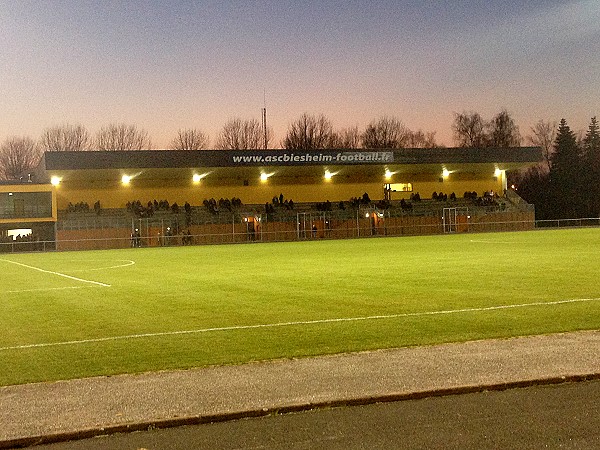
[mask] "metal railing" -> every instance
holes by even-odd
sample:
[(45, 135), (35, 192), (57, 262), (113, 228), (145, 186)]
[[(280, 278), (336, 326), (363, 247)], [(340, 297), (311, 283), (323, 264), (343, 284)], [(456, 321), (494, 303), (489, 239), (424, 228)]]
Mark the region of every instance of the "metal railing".
[[(252, 224), (240, 220), (227, 224), (209, 224), (176, 230), (172, 230), (172, 234), (168, 234), (164, 226), (145, 226), (136, 222), (137, 228), (125, 227), (113, 230), (110, 236), (106, 236), (106, 230), (64, 230), (57, 235), (56, 250), (74, 250), (192, 245), (225, 244), (260, 242), (294, 241), (361, 238), (389, 236), (408, 236), (441, 234), (448, 233), (448, 229), (444, 227), (443, 217), (394, 217), (374, 211), (367, 215), (363, 209), (355, 212), (353, 217), (344, 219), (333, 218), (329, 213), (300, 214), (293, 221), (279, 222), (257, 221)], [(536, 227), (532, 216), (523, 220), (483, 220), (490, 218), (486, 215), (479, 217), (465, 216), (453, 226), (450, 233), (472, 233), (506, 231), (531, 230)]]
[[(105, 228), (67, 227), (57, 228), (57, 240), (23, 241), (0, 241), (0, 253), (21, 252), (38, 252), (60, 250), (112, 249), (117, 248), (220, 244), (360, 238), (387, 236), (414, 236), (419, 235), (477, 233), (559, 228), (600, 227), (600, 218), (588, 218), (545, 220), (534, 220), (531, 213), (501, 213), (476, 215), (469, 211), (454, 218), (453, 227), (444, 227), (444, 216), (428, 216), (392, 215), (389, 211), (379, 212), (374, 209), (357, 209), (337, 216), (331, 212), (301, 213), (284, 221), (259, 221), (251, 228), (244, 222), (243, 215), (232, 216), (230, 223), (212, 223), (179, 228), (170, 235), (166, 233), (166, 219), (162, 217), (143, 223), (145, 219), (120, 218)], [(134, 228), (139, 228), (139, 238), (133, 239)], [(103, 218), (106, 222), (111, 222), (111, 218)]]
[(579, 218), (577, 219), (564, 219), (542, 220), (538, 220), (535, 222), (537, 228), (562, 228), (585, 227), (596, 227), (600, 226), (600, 218)]

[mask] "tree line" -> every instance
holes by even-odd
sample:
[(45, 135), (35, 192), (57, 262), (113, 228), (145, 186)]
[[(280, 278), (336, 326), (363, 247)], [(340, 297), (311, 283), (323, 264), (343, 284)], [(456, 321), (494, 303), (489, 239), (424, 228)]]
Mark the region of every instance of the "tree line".
[(511, 182), (516, 186), (521, 197), (536, 206), (536, 219), (547, 220), (575, 218), (600, 218), (600, 130), (596, 117), (592, 117), (585, 135), (578, 135), (571, 130), (565, 119), (561, 120), (557, 127), (555, 123), (540, 121), (532, 129), (532, 134), (528, 139), (530, 144), (542, 147), (543, 157), (542, 162), (524, 172), (511, 174)]
[[(104, 126), (93, 137), (83, 125), (64, 125), (47, 128), (38, 140), (25, 136), (21, 137), (13, 136), (6, 139), (0, 146), (0, 179), (17, 180), (37, 165), (42, 153), (48, 151), (109, 151), (152, 150), (152, 141), (147, 131), (134, 125), (121, 123)], [(289, 125), (286, 135), (279, 144), (283, 149), (337, 149), (428, 148), (439, 147), (434, 132), (412, 131), (399, 119), (387, 116), (371, 121), (362, 131), (356, 126), (336, 130), (331, 122), (324, 114), (314, 115), (305, 113)], [(455, 113), (453, 127), (454, 138), (458, 146), (482, 147), (487, 146), (515, 146), (520, 144), (521, 138), (512, 118), (506, 111), (502, 111), (489, 122), (484, 121), (478, 113)], [(255, 150), (274, 147), (274, 131), (270, 126), (265, 130), (257, 120), (234, 118), (225, 124), (214, 142), (213, 148), (227, 150)], [(211, 140), (207, 134), (198, 128), (179, 129), (167, 148), (175, 150), (201, 150), (211, 148)]]
[[(578, 136), (569, 127), (564, 119), (558, 124), (541, 120), (530, 129), (530, 134), (523, 139), (516, 123), (506, 110), (502, 110), (489, 121), (476, 112), (455, 113), (452, 125), (453, 137), (456, 146), (476, 148), (520, 146), (524, 140), (529, 145), (538, 146), (542, 149), (543, 162), (525, 172), (509, 174), (510, 181), (518, 187), (519, 193), (525, 200), (536, 205), (538, 219), (549, 219), (563, 217), (599, 217), (600, 210), (600, 140), (596, 118), (592, 118), (587, 132)], [(152, 150), (152, 141), (146, 131), (134, 125), (112, 124), (102, 127), (93, 137), (84, 126), (67, 124), (46, 129), (37, 141), (29, 137), (8, 137), (0, 146), (0, 179), (17, 180), (37, 165), (44, 151), (103, 151)], [(286, 149), (365, 149), (428, 148), (440, 147), (435, 140), (435, 132), (412, 131), (397, 118), (386, 116), (372, 121), (361, 131), (358, 126), (340, 129), (335, 129), (331, 121), (324, 115), (312, 115), (305, 113), (289, 124), (285, 137), (280, 141), (280, 147)], [(256, 150), (273, 147), (274, 135), (272, 128), (265, 130), (257, 120), (234, 118), (225, 124), (218, 135), (212, 148), (227, 150)], [(179, 129), (168, 149), (179, 150), (201, 150), (211, 148), (209, 136), (198, 128)]]

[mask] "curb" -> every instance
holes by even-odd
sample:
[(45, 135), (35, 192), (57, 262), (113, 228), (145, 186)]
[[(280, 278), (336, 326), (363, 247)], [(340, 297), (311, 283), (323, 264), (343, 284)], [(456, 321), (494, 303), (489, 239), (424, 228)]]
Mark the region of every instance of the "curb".
[(87, 439), (95, 437), (123, 433), (152, 430), (230, 421), (246, 418), (257, 418), (271, 415), (347, 406), (362, 406), (371, 404), (412, 400), (483, 392), (488, 391), (500, 391), (518, 388), (600, 380), (600, 372), (580, 375), (572, 375), (485, 385), (465, 386), (407, 393), (387, 394), (312, 403), (300, 403), (284, 406), (243, 411), (166, 419), (152, 420), (130, 424), (116, 425), (70, 432), (57, 433), (4, 440), (0, 440), (0, 449), (24, 448), (39, 445)]

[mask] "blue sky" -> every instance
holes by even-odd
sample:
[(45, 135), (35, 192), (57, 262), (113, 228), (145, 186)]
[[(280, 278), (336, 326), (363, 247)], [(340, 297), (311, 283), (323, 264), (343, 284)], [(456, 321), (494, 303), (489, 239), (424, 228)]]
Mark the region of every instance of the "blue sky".
[(134, 123), (149, 132), (156, 148), (166, 147), (179, 128), (195, 127), (204, 130), (213, 140), (229, 117), (259, 118), (264, 99), (278, 142), (285, 134), (288, 124), (303, 113), (326, 114), (338, 128), (358, 125), (361, 129), (369, 122), (384, 115), (399, 117), (409, 128), (437, 132), (438, 141), (452, 146), (451, 127), (454, 112), (476, 111), (488, 119), (505, 107), (514, 116), (524, 136), (538, 119), (557, 121), (564, 116), (575, 131), (586, 128), (592, 116), (600, 113), (600, 4), (597, 0), (459, 1), (214, 1), (15, 1), (0, 0), (0, 142), (10, 135), (28, 135), (36, 139), (46, 127), (67, 123), (83, 123), (92, 133), (110, 122)]

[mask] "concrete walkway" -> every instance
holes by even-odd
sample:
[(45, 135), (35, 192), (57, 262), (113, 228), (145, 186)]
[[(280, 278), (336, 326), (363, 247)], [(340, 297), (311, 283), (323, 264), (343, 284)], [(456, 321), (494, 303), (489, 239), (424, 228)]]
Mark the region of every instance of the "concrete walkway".
[(0, 388), (0, 448), (10, 448), (75, 439), (110, 433), (207, 422), (340, 405), (360, 404), (524, 386), (535, 384), (600, 379), (600, 331), (581, 332), (376, 351), (301, 359), (277, 361), (179, 371), (92, 378), (48, 383), (40, 383)]

